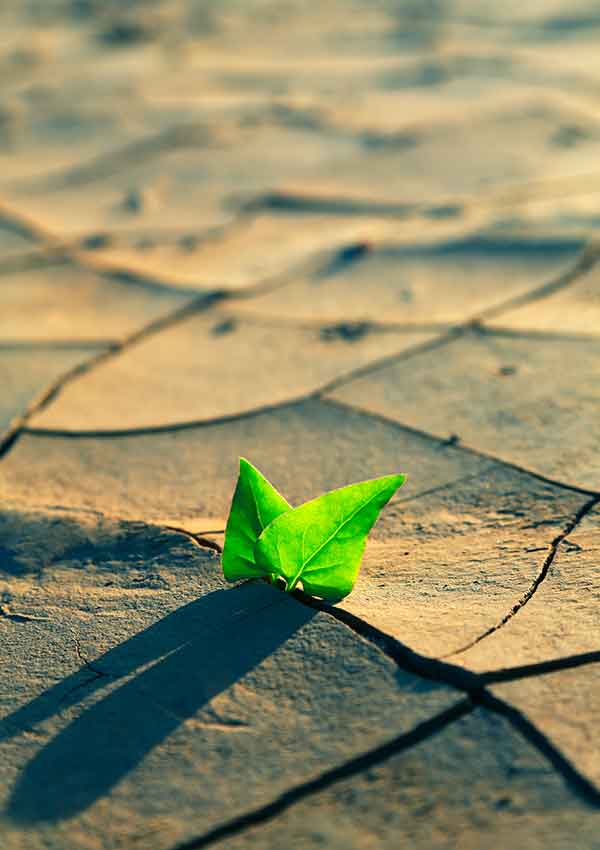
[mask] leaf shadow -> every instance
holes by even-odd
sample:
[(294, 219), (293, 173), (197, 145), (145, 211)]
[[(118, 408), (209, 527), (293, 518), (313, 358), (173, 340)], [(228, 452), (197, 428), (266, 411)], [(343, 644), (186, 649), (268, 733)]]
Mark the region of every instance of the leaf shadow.
[[(128, 676), (127, 680), (87, 708), (54, 737), (25, 766), (12, 791), (5, 813), (14, 822), (29, 824), (56, 821), (79, 814), (108, 792), (143, 760), (146, 755), (176, 729), (259, 664), (316, 615), (314, 611), (290, 602), (284, 595), (261, 583), (244, 585), (232, 590), (217, 590), (182, 607), (93, 661), (95, 669), (115, 672), (87, 682), (76, 673), (5, 719), (9, 725), (33, 725), (90, 696), (91, 692), (115, 683), (115, 678)], [(268, 609), (268, 617), (259, 615)]]

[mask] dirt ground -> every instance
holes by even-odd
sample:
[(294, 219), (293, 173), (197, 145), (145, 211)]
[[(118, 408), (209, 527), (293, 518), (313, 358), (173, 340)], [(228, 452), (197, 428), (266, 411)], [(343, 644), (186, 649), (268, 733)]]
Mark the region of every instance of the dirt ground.
[[(325, 0), (4, 0), (0, 5), (0, 745), (0, 845), (3, 850), (189, 850), (210, 846), (264, 850), (600, 850), (600, 242), (600, 14), (593, 0)], [(336, 607), (254, 582), (231, 586), (223, 580), (219, 554), (241, 455), (252, 460), (295, 506), (329, 489), (378, 475), (406, 472), (409, 480), (385, 509), (370, 538), (356, 589)]]

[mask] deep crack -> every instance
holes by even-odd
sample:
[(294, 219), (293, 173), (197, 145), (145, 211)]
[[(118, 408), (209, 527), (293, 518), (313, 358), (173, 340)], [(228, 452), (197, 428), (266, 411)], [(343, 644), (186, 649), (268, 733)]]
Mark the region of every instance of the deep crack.
[(227, 838), (245, 831), (252, 827), (272, 820), (294, 805), (311, 796), (330, 787), (336, 783), (350, 778), (386, 761), (392, 757), (415, 746), (443, 730), (448, 725), (471, 712), (474, 706), (470, 699), (464, 699), (434, 717), (422, 722), (407, 733), (403, 733), (391, 740), (336, 767), (324, 772), (312, 779), (289, 789), (267, 804), (237, 817), (211, 830), (203, 835), (176, 845), (172, 850), (197, 850), (220, 842)]
[(113, 678), (113, 674), (95, 667), (93, 663), (88, 660), (84, 655), (81, 649), (81, 645), (78, 636), (74, 633), (72, 633), (76, 654), (83, 666), (95, 674), (94, 678), (84, 684), (88, 684), (98, 678)]
[(67, 385), (81, 376), (89, 373), (99, 365), (146, 338), (171, 326), (198, 312), (208, 309), (223, 297), (223, 293), (217, 291), (195, 298), (165, 316), (153, 320), (135, 331), (119, 342), (115, 343), (104, 350), (70, 368), (42, 391), (26, 408), (23, 413), (13, 419), (0, 443), (0, 459), (6, 455), (25, 431), (30, 418), (47, 407)]
[(460, 450), (529, 476), (537, 480), (564, 490), (577, 493), (600, 500), (600, 490), (594, 490), (563, 482), (526, 467), (475, 448), (460, 441), (451, 441), (413, 426), (405, 424), (387, 415), (354, 405), (346, 401), (327, 395), (322, 396), (319, 392), (315, 394), (321, 403), (352, 411), (396, 428), (407, 433), (416, 435), (441, 445), (456, 445)]
[(479, 678), (483, 685), (514, 681), (527, 678), (540, 676), (577, 668), (600, 662), (600, 650), (573, 655), (530, 664), (504, 668), (479, 674)]
[(582, 506), (565, 528), (553, 540), (550, 545), (549, 551), (540, 571), (527, 590), (505, 615), (499, 621), (473, 640), (456, 650), (442, 657), (450, 658), (463, 653), (470, 649), (506, 625), (532, 598), (545, 580), (556, 557), (560, 545), (573, 531), (587, 514), (600, 502), (600, 497), (596, 496)]

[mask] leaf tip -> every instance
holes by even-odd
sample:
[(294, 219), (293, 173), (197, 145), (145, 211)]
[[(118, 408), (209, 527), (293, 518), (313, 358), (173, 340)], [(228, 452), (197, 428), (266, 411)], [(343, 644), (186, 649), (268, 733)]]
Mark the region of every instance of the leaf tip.
[(388, 482), (388, 484), (393, 486), (394, 490), (398, 490), (402, 486), (403, 486), (407, 479), (407, 475), (403, 473), (398, 473), (392, 475), (386, 476), (384, 480)]
[(240, 476), (244, 476), (248, 474), (256, 473), (260, 474), (258, 469), (246, 458), (242, 456), (239, 456), (239, 472)]

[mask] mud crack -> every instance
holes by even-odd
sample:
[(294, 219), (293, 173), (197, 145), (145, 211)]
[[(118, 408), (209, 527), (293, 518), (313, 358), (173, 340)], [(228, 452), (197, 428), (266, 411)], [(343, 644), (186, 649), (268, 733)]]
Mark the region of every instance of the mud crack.
[(523, 595), (499, 621), (477, 637), (465, 645), (442, 658), (450, 658), (465, 652), (506, 625), (531, 600), (547, 577), (558, 552), (560, 546), (579, 524), (583, 519), (600, 501), (600, 497), (595, 497), (584, 504), (562, 531), (554, 538), (550, 545), (549, 551), (540, 571)]

